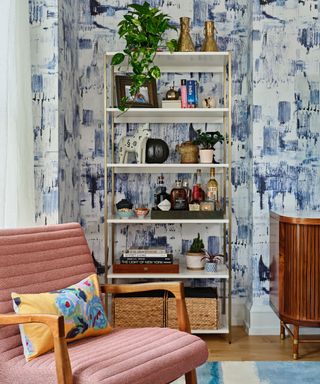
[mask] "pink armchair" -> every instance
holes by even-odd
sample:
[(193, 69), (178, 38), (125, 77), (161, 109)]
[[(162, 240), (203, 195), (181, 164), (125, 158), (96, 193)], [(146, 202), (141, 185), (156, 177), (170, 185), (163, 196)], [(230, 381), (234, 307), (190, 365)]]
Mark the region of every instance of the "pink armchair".
[[(52, 226), (16, 229), (12, 230), (0, 230), (0, 384), (57, 384), (163, 384), (168, 383), (185, 374), (187, 384), (196, 384), (195, 368), (204, 363), (208, 355), (206, 344), (199, 338), (189, 333), (190, 329), (184, 299), (183, 285), (179, 283), (156, 283), (132, 285), (102, 285), (102, 292), (118, 293), (162, 289), (170, 291), (175, 295), (179, 320), (179, 330), (161, 328), (115, 329), (108, 335), (84, 339), (67, 345), (64, 336), (64, 320), (62, 316), (46, 315), (14, 315), (10, 293), (14, 291), (24, 293), (37, 293), (61, 289), (78, 282), (95, 271), (90, 252), (80, 225), (72, 223)], [(18, 324), (33, 322), (44, 323), (51, 329), (54, 340), (54, 352), (47, 353), (29, 362), (25, 362)]]

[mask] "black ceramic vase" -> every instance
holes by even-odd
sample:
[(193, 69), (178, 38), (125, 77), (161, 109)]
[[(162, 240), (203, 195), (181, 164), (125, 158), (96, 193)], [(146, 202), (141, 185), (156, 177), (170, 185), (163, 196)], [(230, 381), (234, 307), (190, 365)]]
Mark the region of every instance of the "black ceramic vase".
[(148, 139), (146, 145), (146, 163), (162, 163), (166, 161), (169, 155), (169, 148), (166, 142), (160, 139)]

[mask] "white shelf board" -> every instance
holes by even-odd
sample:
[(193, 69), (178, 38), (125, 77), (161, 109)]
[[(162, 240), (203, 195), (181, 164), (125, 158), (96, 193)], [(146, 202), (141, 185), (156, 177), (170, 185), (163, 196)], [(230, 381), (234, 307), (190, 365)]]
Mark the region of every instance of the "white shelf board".
[(228, 224), (230, 220), (226, 219), (170, 219), (151, 219), (149, 215), (144, 218), (130, 217), (132, 218), (118, 218), (117, 216), (109, 218), (106, 221), (111, 224)]
[(194, 278), (201, 279), (224, 279), (228, 280), (229, 278), (228, 270), (226, 265), (219, 265), (218, 268), (219, 268), (218, 272), (213, 273), (211, 272), (205, 272), (205, 270), (188, 270), (184, 263), (180, 263), (180, 269), (179, 273), (117, 273), (113, 273), (112, 265), (109, 267), (107, 278), (118, 279), (139, 279), (143, 278), (162, 279), (190, 279)]
[(106, 168), (113, 168), (114, 172), (118, 174), (124, 174), (151, 173), (194, 173), (197, 169), (201, 169), (204, 172), (210, 172), (210, 168), (214, 168), (219, 169), (227, 168), (230, 166), (224, 163), (214, 164), (202, 164), (198, 163), (194, 164), (124, 164), (108, 163)]
[[(162, 73), (171, 72), (180, 73), (201, 72), (222, 73), (228, 61), (229, 52), (175, 52), (171, 54), (170, 52), (157, 52), (154, 62), (156, 65), (160, 67)], [(119, 67), (119, 65), (114, 67), (115, 73), (131, 71), (127, 63), (127, 58)], [(112, 57), (118, 52), (106, 52), (106, 60), (107, 64), (111, 64)]]
[(191, 330), (191, 333), (194, 334), (228, 334), (229, 332), (228, 327), (222, 326), (224, 327), (219, 328), (216, 330), (209, 330), (211, 329), (205, 330), (206, 329), (200, 330)]
[(131, 108), (124, 112), (121, 111), (117, 108), (106, 108), (106, 112), (112, 115), (114, 118), (115, 123), (223, 123), (223, 118), (227, 116), (229, 109), (227, 108), (150, 108)]

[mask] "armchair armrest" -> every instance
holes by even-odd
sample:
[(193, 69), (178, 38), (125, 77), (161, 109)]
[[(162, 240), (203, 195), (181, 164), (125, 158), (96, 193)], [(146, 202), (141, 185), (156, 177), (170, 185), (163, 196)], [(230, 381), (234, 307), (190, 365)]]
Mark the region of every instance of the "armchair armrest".
[(128, 284), (106, 284), (101, 286), (101, 291), (104, 293), (118, 294), (139, 292), (159, 290), (164, 290), (170, 292), (175, 296), (176, 302), (178, 325), (180, 331), (191, 332), (189, 320), (185, 302), (184, 288), (183, 283), (179, 282), (156, 282), (154, 283)]
[(50, 329), (53, 336), (56, 371), (58, 382), (60, 384), (72, 384), (73, 381), (71, 368), (65, 336), (64, 323), (64, 317), (50, 314), (20, 314), (10, 313), (8, 314), (0, 314), (0, 326), (5, 325), (23, 324), (32, 323), (41, 323), (47, 325)]

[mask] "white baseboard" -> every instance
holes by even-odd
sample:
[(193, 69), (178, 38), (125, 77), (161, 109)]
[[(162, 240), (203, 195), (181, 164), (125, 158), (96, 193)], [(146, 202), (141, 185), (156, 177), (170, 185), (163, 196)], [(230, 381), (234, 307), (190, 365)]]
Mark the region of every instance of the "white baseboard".
[[(270, 306), (264, 305), (259, 305), (255, 304), (251, 306), (250, 304), (245, 304), (245, 314), (243, 323), (246, 331), (249, 335), (280, 335), (280, 321), (276, 314), (273, 311)], [(320, 334), (320, 328), (308, 327), (300, 327), (299, 332), (302, 335), (311, 335)]]
[(265, 305), (250, 305), (250, 303), (245, 305), (245, 311), (244, 324), (246, 331), (250, 335), (279, 335), (280, 331), (280, 322), (278, 318), (270, 307)]

